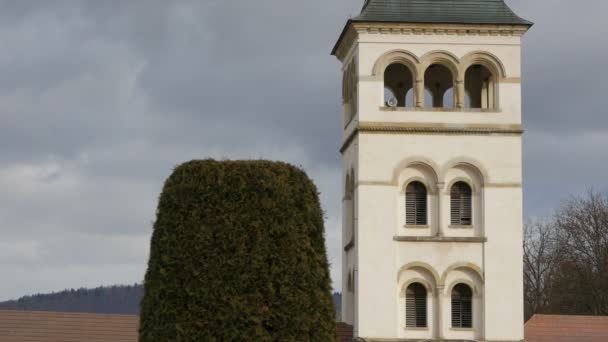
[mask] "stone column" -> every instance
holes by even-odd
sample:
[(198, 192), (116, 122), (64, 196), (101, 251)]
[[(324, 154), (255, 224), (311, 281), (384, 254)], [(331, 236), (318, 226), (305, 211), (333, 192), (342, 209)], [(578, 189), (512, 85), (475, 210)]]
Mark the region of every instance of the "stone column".
[(465, 84), (464, 80), (460, 79), (459, 79), (455, 81), (456, 106), (456, 108), (457, 108), (461, 109), (465, 107)]
[(418, 108), (423, 108), (425, 100), (424, 99), (424, 80), (420, 78), (415, 80), (415, 93), (414, 91), (415, 98), (415, 106)]
[(439, 340), (443, 340), (443, 328), (442, 324), (443, 320), (443, 311), (442, 313), (443, 308), (442, 301), (443, 297), (444, 285), (439, 283), (436, 288), (435, 294), (436, 298), (436, 302), (435, 309), (436, 307), (435, 318), (435, 339)]
[(439, 237), (439, 236), (443, 236), (442, 227), (442, 213), (444, 201), (443, 197), (443, 190), (445, 186), (445, 183), (437, 183), (437, 197), (436, 220), (436, 230), (435, 235)]

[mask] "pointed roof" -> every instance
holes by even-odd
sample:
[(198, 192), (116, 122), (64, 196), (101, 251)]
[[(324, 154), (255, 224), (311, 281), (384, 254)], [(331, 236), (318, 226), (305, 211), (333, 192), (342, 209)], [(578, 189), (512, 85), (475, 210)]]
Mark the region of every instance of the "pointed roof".
[(412, 23), (492, 24), (519, 25), (532, 25), (532, 23), (516, 15), (503, 0), (366, 0), (360, 15), (351, 20), (358, 22), (387, 22)]
[(524, 19), (515, 14), (503, 0), (366, 0), (359, 16), (349, 19), (341, 35), (332, 52), (334, 55), (348, 27), (352, 23), (420, 23), (443, 24), (514, 25), (533, 26), (532, 22)]

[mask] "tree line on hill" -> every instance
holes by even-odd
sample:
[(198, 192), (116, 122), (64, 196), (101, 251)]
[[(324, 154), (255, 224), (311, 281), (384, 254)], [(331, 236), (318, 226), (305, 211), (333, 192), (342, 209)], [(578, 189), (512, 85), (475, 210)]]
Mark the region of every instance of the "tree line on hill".
[(39, 294), (22, 297), (16, 300), (8, 301), (0, 303), (0, 310), (7, 310), (45, 311), (66, 312), (80, 312), (110, 314), (139, 314), (139, 304), (143, 295), (143, 286), (140, 284), (132, 285), (121, 285), (106, 287), (99, 287), (92, 289), (71, 289), (49, 294)]
[(537, 313), (550, 314), (589, 315), (603, 316), (608, 315), (608, 194), (589, 190), (586, 195), (571, 197), (558, 208), (551, 217), (545, 220), (527, 223), (525, 228), (524, 259), (525, 310), (526, 319)]
[[(55, 312), (76, 312), (110, 314), (127, 314), (138, 315), (140, 311), (139, 305), (143, 296), (143, 284), (135, 284), (133, 285), (119, 285), (89, 289), (85, 288), (64, 290), (60, 292), (45, 294), (37, 294), (29, 296), (25, 296), (15, 300), (0, 302), (0, 310), (48, 311)], [(336, 311), (336, 316), (339, 321), (341, 310), (341, 294), (338, 292), (333, 292), (333, 299)]]

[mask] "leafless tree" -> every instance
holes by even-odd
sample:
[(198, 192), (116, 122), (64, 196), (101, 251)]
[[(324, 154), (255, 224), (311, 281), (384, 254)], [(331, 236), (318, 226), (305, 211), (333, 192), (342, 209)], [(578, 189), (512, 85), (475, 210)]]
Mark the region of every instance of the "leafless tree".
[(525, 306), (526, 319), (537, 313), (566, 314), (608, 315), (608, 194), (589, 191), (584, 195), (571, 197), (560, 206), (549, 221), (525, 224), (524, 258)]
[(550, 296), (551, 281), (555, 274), (557, 268), (556, 235), (552, 225), (545, 222), (527, 222), (525, 226), (524, 253), (524, 260), (525, 308), (526, 319), (530, 318), (534, 313), (541, 313), (546, 311), (549, 307), (551, 295)]
[(577, 197), (570, 197), (555, 214), (554, 223), (557, 240), (557, 251), (556, 255), (559, 259), (559, 273), (553, 284), (554, 290), (559, 293), (559, 298), (554, 298), (555, 306), (568, 313), (603, 315), (608, 315), (608, 195), (589, 190), (585, 196)]

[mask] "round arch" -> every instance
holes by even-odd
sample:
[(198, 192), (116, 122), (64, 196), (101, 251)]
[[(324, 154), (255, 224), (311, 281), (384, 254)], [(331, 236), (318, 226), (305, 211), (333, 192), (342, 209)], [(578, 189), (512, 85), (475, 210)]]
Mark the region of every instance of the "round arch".
[(455, 280), (449, 284), (451, 285), (445, 287), (445, 292), (443, 293), (449, 297), (452, 293), (454, 287), (460, 284), (464, 284), (468, 286), (471, 290), (473, 294), (473, 296), (479, 296), (480, 292), (478, 286), (477, 286), (471, 281), (467, 279), (460, 278)]
[(460, 60), (453, 54), (449, 52), (441, 50), (433, 51), (427, 53), (421, 57), (421, 73), (423, 76), (430, 65), (437, 64), (444, 66), (452, 73), (453, 80), (455, 81), (460, 79), (459, 70)]
[(480, 190), (471, 179), (463, 177), (457, 177), (455, 178), (450, 180), (450, 184), (449, 182), (445, 187), (445, 192), (446, 194), (450, 194), (450, 192), (453, 186), (457, 183), (461, 182), (467, 184), (470, 188), (473, 194), (479, 194), (479, 190)]
[(394, 184), (398, 184), (400, 175), (405, 169), (409, 167), (418, 165), (428, 169), (434, 177), (433, 181), (438, 184), (439, 180), (439, 173), (436, 171), (441, 169), (431, 160), (427, 158), (423, 157), (411, 157), (403, 160), (397, 164), (393, 171), (393, 178), (392, 180)]
[(506, 77), (506, 71), (504, 65), (495, 55), (488, 52), (482, 51), (474, 51), (462, 57), (461, 62), (461, 72), (463, 76), (468, 69), (472, 66), (477, 64), (485, 67), (499, 79)]
[(432, 285), (426, 280), (422, 278), (411, 278), (403, 284), (400, 288), (399, 295), (402, 297), (404, 297), (406, 293), (407, 288), (411, 285), (417, 283), (421, 284), (425, 288), (427, 292), (427, 296), (428, 296), (434, 293), (433, 289), (434, 290)]
[(432, 187), (428, 182), (429, 181), (425, 179), (422, 177), (413, 177), (409, 178), (404, 182), (402, 187), (400, 189), (400, 193), (405, 195), (407, 187), (412, 183), (416, 182), (420, 183), (425, 187), (427, 192), (431, 194), (436, 194), (436, 188)]
[(472, 263), (455, 263), (447, 268), (443, 273), (442, 277), (440, 278), (441, 284), (445, 284), (445, 282), (450, 272), (454, 270), (461, 269), (467, 269), (473, 271), (479, 278), (480, 284), (484, 284), (484, 276), (482, 271), (481, 268), (476, 265)]
[(444, 180), (449, 170), (455, 167), (462, 165), (466, 166), (472, 169), (478, 173), (482, 181), (482, 185), (489, 183), (490, 179), (487, 171), (480, 162), (472, 158), (462, 156), (462, 157), (453, 158), (444, 165), (441, 169), (440, 178)]
[(392, 64), (396, 63), (405, 65), (409, 69), (411, 74), (414, 79), (419, 79), (420, 73), (420, 66), (419, 68), (420, 61), (415, 55), (408, 51), (404, 50), (392, 50), (382, 55), (374, 64), (372, 72), (372, 76), (379, 78), (383, 78), (386, 68)]
[(432, 276), (436, 284), (440, 284), (441, 279), (438, 272), (431, 266), (429, 264), (422, 262), (413, 262), (405, 265), (400, 268), (397, 274), (397, 281), (400, 278), (402, 273), (408, 270), (418, 268), (422, 269), (430, 273)]

